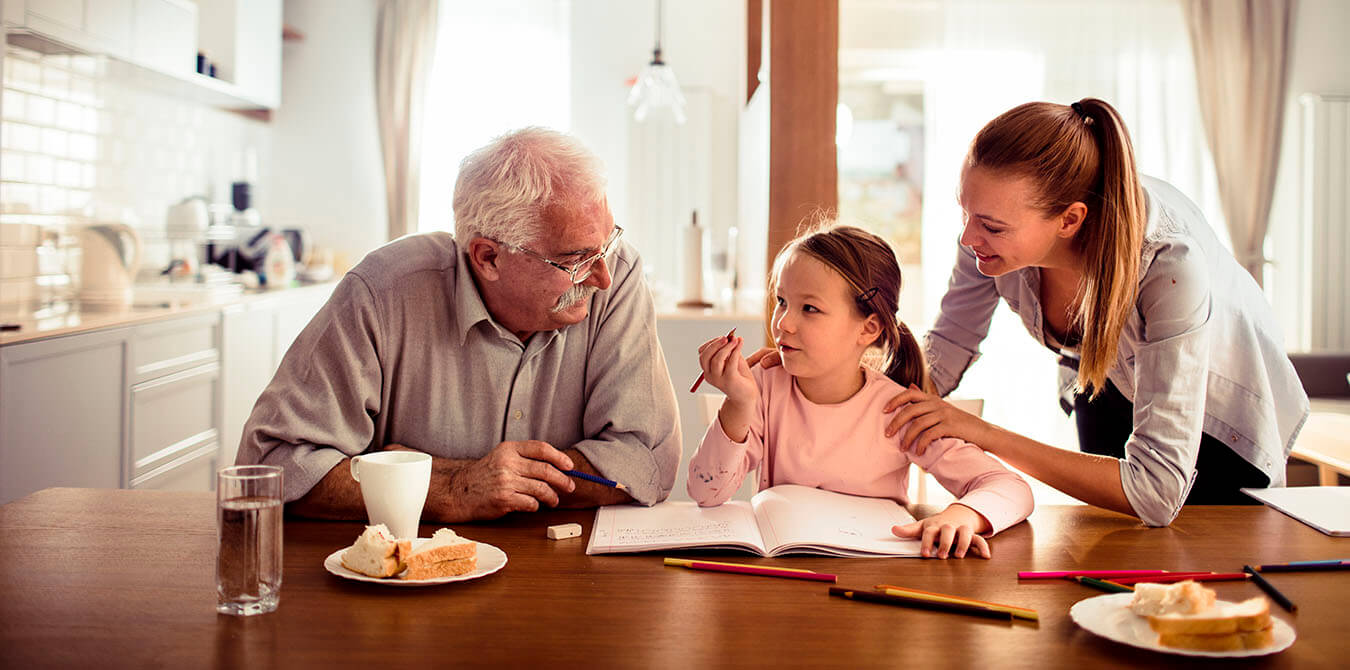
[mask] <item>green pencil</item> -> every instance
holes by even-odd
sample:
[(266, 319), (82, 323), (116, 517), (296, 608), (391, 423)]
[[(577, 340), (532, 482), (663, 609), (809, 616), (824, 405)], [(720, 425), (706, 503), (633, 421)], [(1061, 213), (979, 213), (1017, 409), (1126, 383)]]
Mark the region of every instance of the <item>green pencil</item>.
[(1132, 587), (1100, 579), (1090, 577), (1078, 576), (1073, 578), (1076, 582), (1109, 592), (1123, 592), (1127, 593), (1135, 591)]

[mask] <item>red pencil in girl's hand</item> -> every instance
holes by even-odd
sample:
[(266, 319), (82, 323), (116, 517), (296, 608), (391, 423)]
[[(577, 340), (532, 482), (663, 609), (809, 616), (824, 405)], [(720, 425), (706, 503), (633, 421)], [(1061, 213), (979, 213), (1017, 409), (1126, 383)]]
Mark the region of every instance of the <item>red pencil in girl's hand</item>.
[[(695, 393), (705, 378), (705, 373), (701, 373), (690, 389), (690, 393)], [(734, 334), (736, 329), (732, 328), (725, 337), (726, 341), (730, 342)]]

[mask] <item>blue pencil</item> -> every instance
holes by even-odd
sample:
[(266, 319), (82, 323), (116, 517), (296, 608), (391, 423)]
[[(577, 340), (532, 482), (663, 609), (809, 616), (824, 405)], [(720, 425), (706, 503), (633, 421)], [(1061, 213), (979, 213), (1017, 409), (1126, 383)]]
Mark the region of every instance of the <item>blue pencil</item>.
[(620, 490), (626, 490), (626, 486), (622, 484), (606, 478), (575, 470), (563, 470), (563, 474), (580, 478), (599, 484), (619, 489)]

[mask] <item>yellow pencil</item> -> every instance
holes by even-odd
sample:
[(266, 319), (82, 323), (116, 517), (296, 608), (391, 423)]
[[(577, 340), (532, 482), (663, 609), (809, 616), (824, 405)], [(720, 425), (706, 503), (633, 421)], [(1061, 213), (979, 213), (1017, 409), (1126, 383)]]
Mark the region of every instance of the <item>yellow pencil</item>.
[(680, 566), (687, 567), (694, 562), (725, 566), (740, 567), (770, 567), (775, 570), (793, 572), (816, 574), (815, 571), (810, 570), (789, 568), (774, 566), (756, 566), (748, 564), (711, 561), (699, 559), (684, 559), (672, 558), (666, 557), (663, 561), (665, 565), (672, 566)]
[(1008, 613), (1017, 618), (1035, 621), (1039, 620), (1037, 612), (1033, 609), (995, 603), (968, 598), (934, 593), (891, 585), (878, 585), (877, 588), (890, 595), (902, 595), (930, 601), (980, 605)]

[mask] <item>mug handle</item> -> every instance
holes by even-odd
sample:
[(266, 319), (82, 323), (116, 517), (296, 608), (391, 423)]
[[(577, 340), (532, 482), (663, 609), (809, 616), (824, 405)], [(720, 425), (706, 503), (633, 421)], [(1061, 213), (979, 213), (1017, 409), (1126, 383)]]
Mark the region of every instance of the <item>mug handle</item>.
[(358, 473), (358, 464), (362, 456), (360, 455), (352, 456), (349, 471), (353, 479), (359, 483), (360, 479)]

